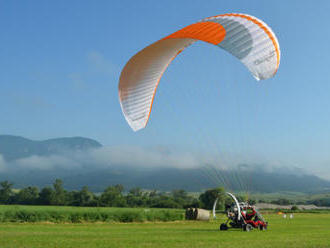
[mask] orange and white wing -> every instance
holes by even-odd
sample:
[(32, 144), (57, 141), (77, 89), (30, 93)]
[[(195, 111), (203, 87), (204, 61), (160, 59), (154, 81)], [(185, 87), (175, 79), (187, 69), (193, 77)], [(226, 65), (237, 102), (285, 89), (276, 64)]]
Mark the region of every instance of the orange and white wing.
[(207, 18), (188, 26), (156, 42), (145, 48), (133, 56), (127, 63), (121, 73), (119, 85), (119, 95), (121, 107), (126, 120), (133, 130), (136, 131), (145, 127), (149, 119), (153, 102), (158, 84), (164, 72), (173, 59), (184, 49), (197, 41), (203, 41), (218, 46), (227, 51), (239, 59), (249, 70), (257, 80), (261, 80), (269, 78), (275, 75), (279, 66), (280, 60), (280, 48), (276, 37), (270, 28), (262, 21), (252, 16), (241, 14), (225, 14)]

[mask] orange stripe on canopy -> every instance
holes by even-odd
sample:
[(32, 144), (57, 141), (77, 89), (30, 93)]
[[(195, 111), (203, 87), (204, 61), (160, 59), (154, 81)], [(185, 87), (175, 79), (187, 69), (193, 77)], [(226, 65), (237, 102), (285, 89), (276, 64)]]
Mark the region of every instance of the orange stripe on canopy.
[(220, 43), (225, 37), (226, 33), (226, 31), (222, 25), (218, 23), (212, 22), (200, 22), (188, 26), (164, 38), (164, 39), (175, 38), (188, 38), (195, 39), (207, 42), (216, 45)]

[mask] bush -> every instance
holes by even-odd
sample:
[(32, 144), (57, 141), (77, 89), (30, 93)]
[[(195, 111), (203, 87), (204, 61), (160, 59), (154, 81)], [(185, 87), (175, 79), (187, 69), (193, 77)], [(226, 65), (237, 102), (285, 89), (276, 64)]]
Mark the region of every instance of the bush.
[(293, 211), (295, 211), (299, 210), (298, 206), (295, 205), (291, 207), (292, 212)]
[(44, 221), (57, 223), (64, 222), (71, 223), (94, 222), (133, 222), (156, 221), (165, 221), (184, 220), (184, 210), (172, 209), (154, 209), (132, 208), (108, 208), (86, 207), (63, 207), (41, 206), (15, 206), (0, 206), (0, 222), (40, 222)]

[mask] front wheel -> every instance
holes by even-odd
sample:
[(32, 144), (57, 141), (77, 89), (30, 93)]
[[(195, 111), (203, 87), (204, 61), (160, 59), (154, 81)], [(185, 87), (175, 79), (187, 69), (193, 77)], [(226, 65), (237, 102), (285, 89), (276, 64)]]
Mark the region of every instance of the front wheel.
[(220, 229), (221, 231), (228, 230), (228, 228), (227, 224), (223, 223), (220, 225)]

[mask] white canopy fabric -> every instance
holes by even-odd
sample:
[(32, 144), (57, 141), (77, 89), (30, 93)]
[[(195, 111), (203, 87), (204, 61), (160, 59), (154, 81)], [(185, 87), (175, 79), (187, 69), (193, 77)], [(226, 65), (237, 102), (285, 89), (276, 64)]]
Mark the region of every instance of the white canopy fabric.
[(207, 18), (186, 27), (148, 46), (133, 56), (127, 63), (121, 73), (119, 85), (119, 97), (122, 110), (125, 117), (128, 123), (134, 131), (140, 130), (146, 126), (149, 119), (157, 87), (162, 76), (168, 66), (171, 62), (181, 51), (195, 42), (200, 40), (217, 46), (227, 51), (240, 60), (257, 80), (263, 80), (273, 77), (277, 72), (280, 62), (280, 48), (276, 37), (272, 30), (262, 21), (252, 16), (243, 14), (236, 14), (230, 13)]

